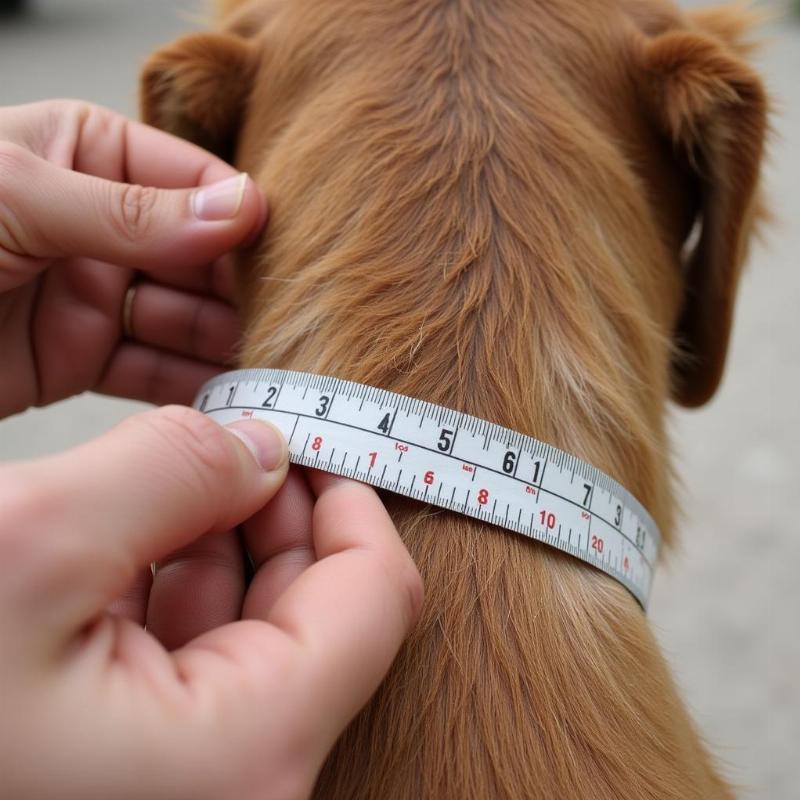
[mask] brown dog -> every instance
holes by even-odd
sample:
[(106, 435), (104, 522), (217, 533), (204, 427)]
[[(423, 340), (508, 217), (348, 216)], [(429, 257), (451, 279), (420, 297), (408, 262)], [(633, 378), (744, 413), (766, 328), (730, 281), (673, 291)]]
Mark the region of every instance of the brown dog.
[[(545, 440), (594, 464), (629, 488), (648, 508), (669, 543), (673, 535), (673, 504), (663, 418), (667, 398), (698, 406), (714, 393), (723, 369), (737, 283), (754, 219), (767, 105), (761, 82), (743, 60), (746, 17), (733, 9), (685, 16), (666, 0), (251, 0), (221, 2), (219, 32), (189, 36), (152, 56), (143, 75), (144, 118), (227, 156), (256, 177), (271, 199), (271, 224), (261, 247), (242, 267), (247, 329), (242, 365), (294, 368), (365, 382), (468, 412)], [(319, 777), (316, 798), (729, 798), (681, 703), (640, 608), (624, 588), (583, 563), (517, 535), (392, 496), (386, 501), (426, 580), (424, 617), (377, 696), (346, 732)]]

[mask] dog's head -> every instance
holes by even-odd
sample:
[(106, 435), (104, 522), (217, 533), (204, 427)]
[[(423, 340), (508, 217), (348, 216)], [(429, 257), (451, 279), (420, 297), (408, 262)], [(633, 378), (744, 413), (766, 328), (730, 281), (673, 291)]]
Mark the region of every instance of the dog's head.
[[(675, 341), (672, 375), (672, 396), (687, 406), (701, 405), (714, 394), (723, 372), (738, 280), (759, 205), (757, 192), (768, 106), (761, 81), (745, 61), (744, 37), (750, 22), (740, 9), (684, 15), (666, 0), (625, 0), (592, 3), (578, 1), (544, 9), (531, 2), (530, 31), (522, 35), (526, 20), (509, 29), (509, 52), (463, 59), (463, 73), (448, 76), (450, 91), (459, 92), (459, 81), (471, 81), (471, 70), (492, 69), (495, 56), (536, 65), (537, 80), (577, 108), (585, 105), (606, 146), (615, 148), (638, 178), (640, 213), (652, 216), (659, 241), (651, 243), (668, 254), (657, 268), (663, 271), (663, 322)], [(256, 174), (275, 143), (284, 142), (299, 108), (313, 124), (309, 105), (338, 103), (345, 110), (355, 68), (362, 83), (381, 70), (380, 57), (411, 74), (417, 68), (410, 45), (406, 61), (397, 61), (398, 37), (424, 36), (427, 14), (449, 14), (434, 3), (418, 3), (417, 21), (396, 22), (415, 3), (258, 0), (226, 0), (220, 32), (188, 36), (154, 54), (143, 69), (142, 106), (144, 120), (204, 146)], [(583, 145), (589, 153), (598, 145), (590, 136), (579, 143), (565, 128), (564, 139), (551, 138), (550, 153)], [(494, 13), (472, 20), (474, 25), (504, 25), (500, 3)], [(452, 49), (481, 47), (480, 30), (473, 30), (470, 38)], [(336, 140), (336, 147), (312, 157), (337, 159), (347, 144)], [(297, 145), (285, 151), (309, 159), (310, 149)], [(374, 96), (353, 96), (354, 104), (377, 103)], [(321, 108), (316, 118), (321, 126), (332, 124)], [(497, 85), (498, 105), (505, 103), (504, 86)], [(556, 127), (544, 125), (538, 135), (552, 134)], [(420, 75), (420, 94), (427, 90), (426, 76)], [(308, 136), (309, 126), (291, 135)], [(519, 109), (502, 109), (511, 118)], [(289, 168), (304, 170), (300, 160)], [(393, 131), (402, 123), (391, 119)], [(331, 129), (329, 145), (338, 134)]]

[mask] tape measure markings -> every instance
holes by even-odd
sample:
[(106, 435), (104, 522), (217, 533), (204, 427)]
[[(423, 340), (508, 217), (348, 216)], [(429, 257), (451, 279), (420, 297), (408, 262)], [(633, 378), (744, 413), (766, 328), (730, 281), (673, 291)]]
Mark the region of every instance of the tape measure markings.
[[(656, 526), (638, 500), (608, 475), (558, 448), (477, 417), (377, 388), (325, 376), (278, 370), (243, 370), (215, 377), (202, 388), (195, 406), (222, 423), (249, 417), (262, 417), (278, 424), (290, 442), (290, 460), (349, 477), (503, 527), (544, 542), (593, 564), (624, 584), (645, 608), (660, 541)], [(396, 472), (387, 476), (391, 454), (397, 451)], [(301, 449), (294, 441), (298, 431), (307, 433)], [(532, 481), (518, 476), (524, 462)], [(379, 456), (384, 463), (380, 475), (374, 470)], [(371, 461), (367, 469), (359, 469), (365, 454)], [(321, 392), (309, 407), (309, 391)], [(346, 466), (355, 445), (355, 466)], [(510, 486), (526, 487), (521, 498)], [(452, 482), (452, 491), (443, 499), (443, 488)], [(435, 498), (431, 492), (433, 482), (439, 482)], [(523, 512), (530, 508), (530, 519), (523, 522)], [(479, 473), (482, 487), (473, 493)], [(584, 485), (575, 487), (576, 475)], [(310, 443), (315, 456), (307, 455)], [(343, 452), (340, 463), (334, 455)]]
[[(472, 462), (466, 462), (475, 467), (472, 478), (473, 483), (478, 469), (490, 472), (507, 479), (514, 480), (524, 485), (535, 487), (544, 493), (570, 504), (583, 511), (588, 511), (596, 518), (604, 522), (610, 527), (622, 535), (632, 546), (636, 547), (636, 543), (618, 525), (607, 519), (597, 512), (591, 510), (591, 502), (595, 487), (598, 483), (593, 484), (589, 494), (589, 505), (585, 506), (578, 502), (553, 490), (545, 488), (539, 483), (534, 483), (485, 465)], [(334, 424), (373, 435), (379, 435), (388, 440), (411, 444), (408, 440), (402, 439), (386, 434), (376, 434), (370, 429), (337, 420)], [(275, 408), (264, 409), (272, 413), (285, 414), (317, 421), (327, 421), (327, 418), (295, 411), (283, 410)], [(226, 406), (209, 409), (205, 408), (204, 413), (210, 415), (229, 410), (242, 410), (246, 411), (254, 410), (252, 406)], [(418, 443), (414, 442), (413, 446), (436, 455), (442, 455), (442, 452)], [(558, 456), (570, 456), (562, 451), (555, 451), (555, 455), (549, 459), (557, 462)], [(640, 551), (645, 561), (652, 567), (652, 564), (646, 553)], [(607, 476), (597, 470), (598, 481)], [(291, 444), (296, 425), (287, 442)], [(602, 487), (610, 497), (614, 494), (608, 489)], [(539, 480), (543, 483), (544, 475), (544, 468)], [(573, 480), (576, 471), (573, 466), (572, 473)], [(546, 468), (547, 457), (543, 456)], [(453, 447), (456, 439), (454, 434), (453, 441)], [(307, 441), (303, 449), (307, 448)], [(559, 466), (563, 468), (563, 462)], [(307, 464), (308, 467), (314, 464)]]
[[(602, 521), (607, 525), (621, 534), (631, 544), (636, 547), (635, 542), (616, 525), (604, 517), (596, 511), (591, 510), (591, 500), (595, 486), (601, 483), (606, 476), (595, 469), (596, 475), (588, 476), (593, 478), (594, 484), (590, 492), (589, 506), (584, 506), (571, 498), (565, 496), (550, 489), (544, 488), (541, 484), (544, 478), (544, 470), (547, 464), (552, 461), (556, 463), (560, 468), (564, 469), (564, 458), (571, 459), (573, 458), (562, 451), (556, 450), (545, 444), (545, 452), (542, 456), (545, 461), (544, 468), (538, 483), (524, 480), (495, 469), (484, 464), (478, 464), (474, 462), (466, 462), (472, 464), (476, 469), (480, 469), (491, 472), (499, 476), (516, 480), (524, 485), (534, 486), (549, 495), (555, 497), (576, 507), (582, 510), (589, 510), (594, 517)], [(283, 410), (275, 408), (267, 409), (275, 413), (287, 414), (317, 421), (323, 420), (328, 418), (296, 411)], [(212, 414), (226, 410), (242, 410), (246, 411), (253, 410), (253, 406), (229, 406), (225, 405), (214, 409), (207, 409), (205, 413)], [(340, 421), (335, 424), (373, 435), (380, 435), (375, 433), (370, 429)], [(442, 455), (439, 451), (416, 442), (414, 446), (436, 455)], [(444, 421), (459, 427), (458, 422), (454, 421), (450, 423), (450, 418), (443, 418), (440, 414), (436, 421), (440, 423)], [(485, 451), (488, 449), (487, 445), (491, 431), (487, 428), (485, 443), (482, 449)], [(392, 437), (384, 434), (385, 439), (390, 439), (394, 441), (406, 443), (407, 441), (396, 437)], [(306, 397), (308, 388), (317, 388), (324, 391), (328, 388), (324, 385), (316, 387), (305, 387), (304, 398)], [(640, 551), (642, 556), (649, 566), (653, 566), (645, 553)], [(360, 479), (369, 479), (369, 473), (358, 473)], [(317, 455), (313, 461), (308, 461), (308, 466), (318, 463), (319, 455)], [(612, 497), (611, 491), (607, 487), (603, 486), (607, 494)], [(427, 415), (421, 415), (421, 424), (424, 423), (424, 417)], [(473, 471), (472, 476), (473, 481), (477, 473)], [(502, 523), (495, 523), (500, 524), (507, 523), (507, 516)], [(468, 501), (465, 501), (461, 510), (467, 505)], [(454, 431), (453, 446), (455, 442), (455, 435), (457, 431)], [(574, 479), (575, 467), (573, 464), (573, 477)], [(330, 405), (325, 413), (329, 413)], [(478, 513), (478, 518), (484, 518)], [(478, 512), (482, 512), (482, 509), (477, 509)], [(491, 427), (491, 422), (486, 424)], [(533, 455), (541, 455), (534, 452)], [(371, 399), (367, 396), (366, 400)], [(303, 448), (307, 447), (307, 443)], [(535, 525), (530, 526), (535, 528)], [(386, 405), (382, 403), (381, 406)], [(501, 519), (497, 517), (494, 519)]]

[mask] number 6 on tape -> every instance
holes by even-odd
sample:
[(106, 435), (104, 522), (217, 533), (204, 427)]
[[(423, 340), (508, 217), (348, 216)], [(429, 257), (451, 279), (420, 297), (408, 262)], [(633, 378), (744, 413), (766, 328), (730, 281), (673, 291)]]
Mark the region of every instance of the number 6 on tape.
[(660, 544), (660, 534), (649, 514), (623, 486), (591, 465), (535, 439), (469, 415), (367, 385), (300, 372), (260, 369), (235, 371), (215, 377), (201, 389), (194, 406), (222, 424), (245, 418), (267, 419), (281, 429), (289, 442), (290, 461), (345, 476), (496, 525), (548, 544), (593, 565), (622, 583), (646, 609)]

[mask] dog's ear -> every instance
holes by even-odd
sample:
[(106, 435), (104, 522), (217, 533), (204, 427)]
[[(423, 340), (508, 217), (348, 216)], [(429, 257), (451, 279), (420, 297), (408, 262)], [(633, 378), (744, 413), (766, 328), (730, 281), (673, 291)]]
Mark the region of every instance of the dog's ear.
[(233, 158), (236, 135), (239, 129), (243, 112), (252, 87), (257, 61), (257, 51), (248, 40), (229, 33), (201, 33), (186, 36), (155, 52), (144, 65), (140, 81), (140, 110), (142, 119), (150, 124), (193, 142), (229, 161)]
[(677, 353), (673, 367), (673, 398), (689, 407), (700, 406), (712, 397), (721, 380), (727, 351), (738, 281), (759, 208), (758, 183), (767, 124), (767, 97), (761, 80), (742, 58), (747, 48), (739, 41), (747, 20), (729, 9), (688, 17), (694, 23), (689, 29), (664, 33), (644, 41), (640, 53), (643, 100), (664, 134), (670, 138), (682, 161), (690, 163), (698, 187), (696, 227), (684, 253), (684, 302), (675, 333)]

